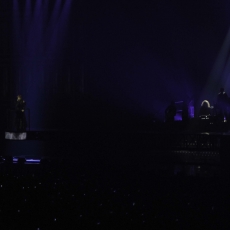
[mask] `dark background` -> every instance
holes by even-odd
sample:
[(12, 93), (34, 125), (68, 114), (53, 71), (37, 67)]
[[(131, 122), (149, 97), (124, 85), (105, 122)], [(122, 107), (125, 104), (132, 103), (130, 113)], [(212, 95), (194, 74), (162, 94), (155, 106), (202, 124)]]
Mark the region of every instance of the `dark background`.
[[(171, 100), (180, 101), (194, 102), (195, 109), (204, 99), (208, 99), (213, 104), (221, 83), (222, 69), (220, 71), (217, 82), (210, 80), (214, 66), (229, 29), (229, 3), (225, 1), (185, 1), (179, 0), (173, 1), (167, 0), (145, 1), (94, 1), (90, 0), (82, 1), (60, 1), (57, 17), (51, 20), (58, 1), (28, 1), (8, 1), (0, 0), (0, 97), (4, 116), (6, 108), (13, 108), (17, 94), (22, 94), (31, 113), (31, 129), (68, 128), (76, 128), (98, 124), (105, 124), (139, 120), (148, 117), (154, 117), (160, 120), (164, 120), (164, 110)], [(209, 84), (213, 84), (210, 91), (205, 90)], [(62, 14), (65, 4), (70, 7)], [(30, 10), (26, 9), (27, 3), (31, 3)], [(224, 85), (227, 93), (229, 85)]]
[[(149, 126), (153, 120), (158, 120), (162, 129), (161, 123), (164, 119), (164, 111), (170, 100), (192, 102), (197, 111), (202, 100), (209, 99), (212, 106), (220, 86), (228, 77), (227, 59), (229, 55), (229, 1), (193, 1), (177, 0), (137, 1), (118, 0), (114, 1), (62, 0), (0, 0), (0, 130), (3, 135), (7, 124), (8, 112), (13, 114), (17, 94), (22, 94), (31, 113), (31, 128), (34, 132), (28, 132), (27, 141), (13, 141), (0, 138), (1, 153), (0, 162), (0, 181), (1, 207), (0, 224), (14, 228), (24, 225), (38, 228), (76, 226), (84, 229), (90, 226), (109, 226), (117, 229), (140, 226), (149, 226), (164, 229), (174, 226), (201, 228), (219, 229), (229, 224), (229, 149), (229, 135), (217, 133), (137, 132), (87, 132), (88, 130), (99, 131), (117, 130), (122, 127), (130, 130)], [(41, 159), (40, 164), (23, 164), (27, 159)], [(219, 122), (215, 125), (219, 127), (215, 131), (223, 131)], [(228, 84), (224, 84), (226, 91), (230, 96)], [(12, 164), (13, 158), (18, 159), (18, 163)], [(75, 131), (66, 132), (67, 128)], [(48, 130), (55, 129), (54, 133)]]

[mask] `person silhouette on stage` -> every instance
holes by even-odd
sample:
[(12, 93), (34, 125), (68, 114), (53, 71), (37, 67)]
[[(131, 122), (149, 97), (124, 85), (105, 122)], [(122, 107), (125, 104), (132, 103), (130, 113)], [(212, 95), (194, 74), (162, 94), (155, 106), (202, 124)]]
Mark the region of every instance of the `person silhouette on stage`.
[(174, 118), (176, 114), (177, 108), (176, 110), (175, 102), (173, 101), (171, 101), (171, 104), (166, 108), (165, 113), (165, 121), (168, 122), (174, 122)]
[(228, 116), (227, 111), (228, 107), (228, 103), (229, 99), (227, 93), (225, 92), (223, 87), (219, 89), (221, 90), (220, 91), (217, 96), (217, 105), (216, 103), (217, 111), (217, 115), (221, 121), (224, 121), (224, 117), (226, 120)]
[(210, 116), (211, 114), (211, 109), (209, 101), (205, 100), (204, 100), (201, 105), (199, 113), (199, 116)]
[(23, 100), (21, 95), (18, 95), (17, 98), (15, 110), (16, 110), (16, 120), (15, 118), (16, 130), (18, 132), (22, 132), (26, 131), (26, 119), (25, 112), (26, 102)]

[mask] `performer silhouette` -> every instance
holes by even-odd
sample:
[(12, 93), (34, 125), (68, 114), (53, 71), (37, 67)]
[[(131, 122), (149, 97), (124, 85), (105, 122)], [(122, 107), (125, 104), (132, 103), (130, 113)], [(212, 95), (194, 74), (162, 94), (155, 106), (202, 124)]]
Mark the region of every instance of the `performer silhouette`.
[(211, 109), (209, 101), (205, 100), (204, 100), (201, 105), (199, 113), (200, 116), (210, 116), (211, 114)]
[(174, 120), (174, 118), (176, 114), (177, 108), (176, 110), (175, 102), (173, 101), (171, 101), (171, 104), (166, 108), (165, 113), (165, 121), (168, 122), (173, 122)]
[(23, 100), (21, 95), (18, 95), (17, 97), (16, 106), (15, 111), (16, 109), (16, 120), (15, 118), (16, 130), (18, 132), (22, 132), (26, 131), (26, 119), (25, 112), (26, 102)]
[(220, 91), (217, 96), (217, 105), (216, 103), (217, 111), (217, 115), (219, 118), (219, 119), (223, 121), (225, 116), (226, 120), (227, 118), (227, 114), (228, 116), (227, 112), (228, 104), (228, 96), (224, 90), (224, 88), (220, 88)]

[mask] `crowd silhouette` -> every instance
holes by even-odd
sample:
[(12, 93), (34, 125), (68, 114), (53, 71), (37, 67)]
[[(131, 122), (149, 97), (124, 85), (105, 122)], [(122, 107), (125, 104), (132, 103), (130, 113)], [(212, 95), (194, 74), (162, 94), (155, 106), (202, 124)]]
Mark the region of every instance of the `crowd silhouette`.
[(229, 187), (226, 180), (222, 181), (215, 177), (209, 178), (187, 176), (180, 173), (174, 174), (167, 173), (165, 166), (157, 170), (146, 171), (136, 167), (122, 167), (118, 165), (100, 165), (100, 170), (87, 165), (77, 167), (78, 163), (73, 161), (69, 162), (44, 162), (39, 165), (11, 164), (0, 163), (0, 193), (2, 198), (0, 202), (0, 215), (2, 229), (84, 229), (98, 228), (109, 229), (126, 229), (133, 228), (146, 229), (155, 228), (160, 229), (193, 227), (198, 228), (202, 226), (211, 229), (218, 229), (224, 224), (228, 224), (228, 217)]

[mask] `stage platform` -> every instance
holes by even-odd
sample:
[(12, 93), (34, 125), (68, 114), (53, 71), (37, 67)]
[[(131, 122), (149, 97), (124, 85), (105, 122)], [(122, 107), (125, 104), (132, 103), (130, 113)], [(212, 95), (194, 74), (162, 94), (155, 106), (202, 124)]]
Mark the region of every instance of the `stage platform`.
[(230, 161), (230, 132), (196, 132), (176, 130), (163, 130), (125, 131), (118, 131), (114, 132), (93, 130), (85, 132), (80, 132), (76, 130), (35, 130), (26, 132), (26, 139), (22, 140), (17, 140), (1, 139), (1, 156), (11, 156), (15, 158), (24, 158), (37, 161), (46, 158), (62, 158), (75, 159), (86, 158), (90, 160), (106, 159), (109, 161), (123, 161), (128, 163), (139, 164), (141, 161), (143, 165), (147, 164), (166, 163), (182, 163), (217, 164)]

